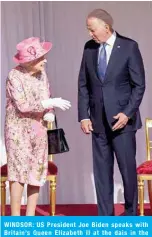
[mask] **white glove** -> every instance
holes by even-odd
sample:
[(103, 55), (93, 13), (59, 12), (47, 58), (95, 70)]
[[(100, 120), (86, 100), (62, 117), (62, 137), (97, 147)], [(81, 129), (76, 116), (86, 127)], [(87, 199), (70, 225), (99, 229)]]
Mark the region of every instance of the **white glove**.
[(55, 115), (53, 113), (49, 112), (47, 113), (43, 116), (43, 120), (46, 121), (50, 122), (54, 122), (55, 118)]
[(65, 110), (70, 108), (71, 107), (71, 103), (68, 101), (61, 98), (52, 98), (45, 100), (41, 101), (43, 108), (48, 109), (52, 108), (57, 107), (65, 111)]

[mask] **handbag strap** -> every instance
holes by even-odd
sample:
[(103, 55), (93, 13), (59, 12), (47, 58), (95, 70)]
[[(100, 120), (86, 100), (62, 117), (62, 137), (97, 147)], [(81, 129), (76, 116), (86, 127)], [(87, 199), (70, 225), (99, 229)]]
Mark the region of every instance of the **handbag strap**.
[(57, 118), (55, 114), (55, 127), (58, 128)]

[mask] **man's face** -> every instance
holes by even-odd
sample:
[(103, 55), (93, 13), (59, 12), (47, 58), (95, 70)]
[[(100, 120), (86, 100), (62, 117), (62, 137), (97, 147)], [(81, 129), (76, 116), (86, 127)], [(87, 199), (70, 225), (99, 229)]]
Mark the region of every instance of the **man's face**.
[(107, 26), (102, 20), (95, 18), (92, 17), (87, 19), (87, 28), (89, 32), (90, 35), (95, 42), (100, 43), (106, 42), (107, 38)]

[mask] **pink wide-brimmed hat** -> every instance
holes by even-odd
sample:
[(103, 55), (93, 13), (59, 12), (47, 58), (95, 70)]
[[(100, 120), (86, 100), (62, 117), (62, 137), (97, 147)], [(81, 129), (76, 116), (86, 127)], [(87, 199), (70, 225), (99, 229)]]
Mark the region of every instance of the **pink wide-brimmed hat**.
[(43, 42), (41, 43), (39, 38), (37, 37), (32, 37), (27, 39), (26, 39), (22, 41), (18, 44), (17, 44), (16, 48), (18, 52), (17, 53), (13, 58), (16, 63), (21, 64), (25, 63), (30, 62), (39, 58), (43, 56), (47, 53), (49, 52), (49, 51), (52, 47), (52, 43), (50, 42)]

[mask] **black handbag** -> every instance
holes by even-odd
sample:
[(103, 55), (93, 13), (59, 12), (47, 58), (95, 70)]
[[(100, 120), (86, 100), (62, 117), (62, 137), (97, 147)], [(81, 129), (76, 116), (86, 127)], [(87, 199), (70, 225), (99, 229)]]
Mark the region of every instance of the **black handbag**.
[(62, 128), (58, 128), (56, 115), (55, 117), (55, 123), (56, 129), (48, 130), (47, 129), (48, 141), (48, 153), (49, 155), (53, 154), (57, 154), (67, 152), (69, 151), (69, 147), (65, 137), (65, 133), (63, 129)]

